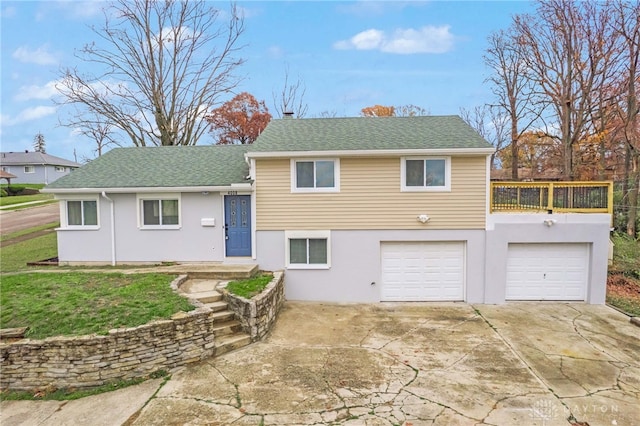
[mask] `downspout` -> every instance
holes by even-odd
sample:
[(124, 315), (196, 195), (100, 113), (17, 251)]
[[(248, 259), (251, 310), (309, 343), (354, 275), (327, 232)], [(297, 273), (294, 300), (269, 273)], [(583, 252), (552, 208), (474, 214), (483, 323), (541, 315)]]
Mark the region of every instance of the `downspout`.
[(107, 196), (105, 190), (101, 194), (103, 198), (109, 201), (110, 203), (111, 228), (111, 259), (112, 257), (111, 265), (114, 266), (116, 265), (116, 258), (115, 235), (115, 209), (113, 200)]

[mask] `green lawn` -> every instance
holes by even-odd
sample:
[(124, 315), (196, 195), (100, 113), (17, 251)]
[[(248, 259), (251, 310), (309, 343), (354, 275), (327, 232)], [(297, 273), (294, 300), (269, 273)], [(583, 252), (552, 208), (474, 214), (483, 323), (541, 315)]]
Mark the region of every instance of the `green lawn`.
[(248, 299), (260, 293), (269, 283), (273, 278), (273, 274), (269, 273), (265, 273), (261, 275), (250, 279), (238, 281), (233, 281), (228, 283), (226, 289), (231, 293)]
[[(13, 272), (28, 269), (26, 262), (34, 262), (58, 256), (57, 255), (57, 236), (55, 232), (50, 234), (3, 247), (0, 252), (0, 273)], [(3, 282), (6, 277), (2, 277)]]
[(28, 273), (3, 276), (0, 285), (0, 328), (29, 327), (26, 337), (38, 339), (60, 335), (106, 334), (111, 328), (134, 327), (156, 319), (166, 319), (178, 311), (189, 311), (194, 309), (187, 299), (178, 295), (172, 291), (169, 284), (176, 277), (163, 274), (135, 274), (70, 272), (72, 273)]
[(0, 197), (0, 206), (5, 206), (22, 203), (34, 201), (42, 201), (53, 200), (53, 194), (36, 194), (34, 195), (26, 195), (10, 196)]

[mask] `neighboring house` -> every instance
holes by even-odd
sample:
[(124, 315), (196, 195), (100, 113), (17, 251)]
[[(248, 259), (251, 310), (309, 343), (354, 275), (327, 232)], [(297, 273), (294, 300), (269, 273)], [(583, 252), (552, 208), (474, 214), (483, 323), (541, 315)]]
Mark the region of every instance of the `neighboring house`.
[(23, 152), (4, 152), (0, 153), (0, 162), (1, 170), (15, 175), (14, 183), (48, 184), (53, 182), (59, 178), (68, 174), (73, 170), (80, 167), (81, 164), (44, 153), (25, 151)]
[[(458, 116), (394, 117), (272, 120), (253, 145), (137, 148), (117, 148), (44, 189), (61, 200), (61, 227), (58, 231), (59, 260), (65, 264), (119, 264), (169, 261), (186, 262), (257, 263), (262, 270), (285, 270), (287, 299), (341, 302), (414, 301), (464, 301), (472, 303), (502, 303), (508, 300), (580, 300), (598, 304), (604, 303), (610, 219), (610, 214), (532, 213), (492, 213), (495, 194), (497, 208), (510, 209), (522, 197), (511, 188), (493, 188), (489, 182), (489, 158), (494, 149)], [(539, 187), (540, 200), (545, 188)]]

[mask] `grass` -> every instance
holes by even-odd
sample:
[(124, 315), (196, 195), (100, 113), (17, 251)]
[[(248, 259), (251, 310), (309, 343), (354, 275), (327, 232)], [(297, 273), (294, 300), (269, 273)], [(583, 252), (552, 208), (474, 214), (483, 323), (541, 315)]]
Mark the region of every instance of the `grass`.
[[(3, 273), (19, 271), (29, 269), (26, 265), (27, 262), (33, 262), (51, 258), (57, 256), (57, 237), (55, 232), (47, 235), (31, 239), (4, 247), (2, 249), (0, 253), (0, 272)], [(1, 279), (4, 283), (5, 276)]]
[(615, 233), (612, 237), (614, 245), (614, 257), (612, 266), (609, 269), (609, 274), (607, 282), (607, 294), (606, 301), (611, 305), (633, 316), (640, 316), (640, 241), (634, 239), (624, 234)]
[(273, 278), (273, 274), (269, 273), (264, 273), (259, 276), (251, 279), (229, 282), (226, 287), (229, 292), (238, 296), (248, 299), (260, 293), (269, 283)]
[(53, 200), (53, 194), (35, 194), (33, 195), (22, 195), (12, 196), (0, 197), (0, 206), (7, 206), (22, 203), (34, 201), (44, 201)]
[(0, 236), (0, 241), (4, 241), (20, 237), (41, 231), (56, 228), (60, 226), (59, 222), (55, 222), (43, 225), (42, 225), (27, 229), (14, 232), (6, 235)]
[(162, 274), (79, 273), (81, 272), (65, 273), (29, 273), (3, 276), (0, 285), (0, 324), (1, 328), (30, 327), (25, 337), (37, 339), (61, 335), (69, 336), (92, 334), (107, 334), (110, 329), (138, 326), (157, 319), (167, 319), (179, 311), (189, 311), (195, 309), (186, 299), (172, 291), (169, 284), (176, 277)]
[(59, 401), (70, 400), (74, 400), (103, 393), (120, 389), (139, 384), (148, 379), (157, 378), (165, 378), (166, 382), (170, 377), (169, 373), (163, 370), (159, 370), (147, 377), (112, 382), (95, 388), (79, 390), (71, 389), (49, 389), (46, 391), (35, 392), (11, 391), (0, 392), (0, 401), (25, 400), (55, 400)]

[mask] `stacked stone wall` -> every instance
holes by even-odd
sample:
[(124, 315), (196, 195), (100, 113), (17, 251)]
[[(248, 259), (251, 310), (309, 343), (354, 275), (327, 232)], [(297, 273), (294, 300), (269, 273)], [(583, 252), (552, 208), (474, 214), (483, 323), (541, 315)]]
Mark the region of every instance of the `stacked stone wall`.
[(224, 288), (219, 289), (228, 305), (230, 310), (235, 312), (241, 323), (244, 331), (251, 336), (253, 342), (260, 340), (266, 336), (271, 329), (277, 319), (277, 315), (285, 300), (284, 283), (284, 271), (276, 271), (271, 281), (261, 293), (250, 299), (247, 299), (230, 293)]

